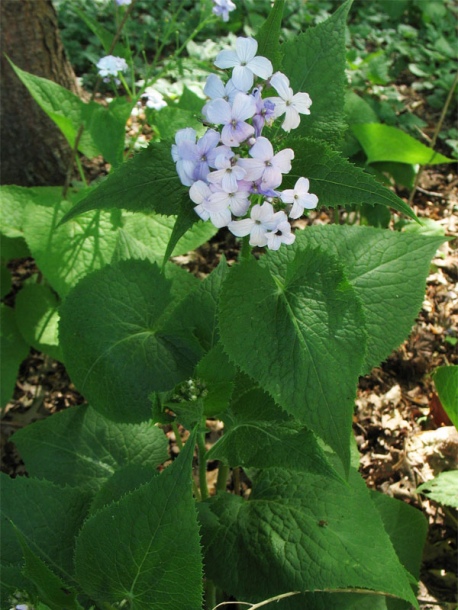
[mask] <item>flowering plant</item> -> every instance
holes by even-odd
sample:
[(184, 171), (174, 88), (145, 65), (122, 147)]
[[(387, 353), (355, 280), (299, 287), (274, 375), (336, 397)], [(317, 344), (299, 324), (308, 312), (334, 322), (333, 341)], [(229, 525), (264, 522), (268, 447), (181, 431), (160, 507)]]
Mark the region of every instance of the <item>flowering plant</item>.
[[(294, 188), (281, 192), (277, 190), (282, 181), (282, 175), (290, 172), (294, 151), (288, 148), (274, 154), (272, 143), (261, 135), (265, 125), (271, 126), (276, 118), (285, 115), (282, 127), (286, 132), (298, 127), (300, 122), (299, 113), (310, 114), (311, 100), (307, 93), (293, 94), (287, 76), (280, 72), (274, 73), (270, 60), (256, 55), (258, 44), (253, 38), (237, 38), (236, 51), (220, 51), (214, 64), (221, 68), (233, 68), (232, 78), (225, 84), (215, 75), (209, 75), (204, 90), (211, 99), (203, 108), (203, 115), (210, 124), (223, 125), (221, 133), (211, 128), (198, 140), (194, 129), (186, 128), (178, 131), (171, 151), (182, 184), (190, 187), (190, 197), (196, 205), (194, 209), (201, 219), (210, 220), (218, 229), (227, 226), (236, 237), (249, 236), (250, 246), (266, 246), (276, 251), (282, 243), (292, 244), (295, 238), (287, 217), (298, 219), (305, 208), (314, 209), (319, 199), (308, 192), (309, 182), (304, 176), (298, 179)], [(263, 86), (258, 82), (253, 90), (254, 76), (261, 77), (276, 89), (280, 97), (262, 98)], [(288, 214), (283, 209), (274, 212), (273, 203), (280, 205), (287, 204)], [(244, 217), (249, 210), (251, 217), (234, 221), (231, 216)], [(253, 199), (258, 202), (261, 197), (267, 199), (262, 203), (256, 203), (250, 208)]]
[[(320, 205), (332, 209), (365, 204), (392, 209), (418, 222), (409, 206), (342, 155), (342, 135), (345, 131), (345, 22), (352, 0), (346, 0), (328, 20), (285, 43), (280, 43), (283, 0), (277, 0), (256, 38), (238, 38), (234, 48), (215, 55), (216, 68), (233, 70), (228, 81), (211, 72), (204, 86), (205, 100), (188, 90), (154, 113), (155, 140), (124, 162), (125, 123), (139, 99), (116, 100), (106, 108), (69, 97), (70, 93), (14, 68), (41, 104), (59, 124), (73, 147), (88, 156), (103, 155), (114, 168), (105, 180), (88, 188), (34, 189), (5, 188), (5, 208), (10, 211), (9, 237), (22, 235), (48, 283), (27, 288), (16, 321), (33, 346), (61, 360), (86, 402), (19, 431), (12, 437), (25, 461), (29, 477), (3, 478), (5, 526), (2, 534), (5, 600), (11, 594), (52, 609), (112, 608), (208, 610), (231, 604), (229, 597), (253, 609), (275, 601), (278, 610), (382, 608), (418, 606), (415, 592), (425, 528), (423, 516), (407, 504), (368, 490), (358, 472), (358, 456), (351, 429), (357, 379), (388, 356), (408, 333), (421, 304), (430, 260), (443, 237), (335, 223), (303, 227), (296, 219)], [(208, 240), (219, 229), (242, 238), (239, 261), (228, 262), (224, 256), (206, 278), (200, 281), (170, 259)], [(174, 437), (180, 454), (170, 465), (166, 432)], [(207, 444), (209, 427), (220, 431), (217, 442)], [(233, 3), (217, 2), (223, 18)], [(136, 95), (154, 96), (145, 86)]]

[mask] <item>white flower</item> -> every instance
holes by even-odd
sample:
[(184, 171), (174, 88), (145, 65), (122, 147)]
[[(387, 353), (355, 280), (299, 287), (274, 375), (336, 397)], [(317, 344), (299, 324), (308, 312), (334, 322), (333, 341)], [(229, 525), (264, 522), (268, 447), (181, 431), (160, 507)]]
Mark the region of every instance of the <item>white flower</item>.
[(213, 0), (214, 5), (212, 12), (216, 15), (222, 18), (223, 21), (226, 22), (229, 20), (229, 13), (236, 9), (236, 5), (230, 0)]
[(266, 99), (275, 104), (274, 113), (276, 119), (285, 113), (285, 118), (281, 128), (288, 132), (298, 127), (300, 120), (299, 113), (304, 114), (310, 114), (310, 108), (312, 101), (307, 93), (300, 93), (294, 94), (290, 86), (289, 79), (282, 72), (277, 72), (270, 78), (270, 83), (276, 90), (280, 97), (271, 97)]
[(218, 228), (220, 228), (228, 225), (232, 217), (226, 200), (216, 201), (210, 199), (213, 193), (209, 186), (204, 182), (200, 180), (193, 183), (189, 191), (189, 195), (192, 201), (197, 204), (194, 209), (203, 221), (210, 219), (213, 224)]
[(232, 79), (229, 79), (225, 85), (220, 77), (215, 74), (210, 74), (207, 78), (203, 91), (205, 95), (211, 99), (217, 99), (222, 98), (232, 103), (236, 94), (240, 92), (234, 85)]
[(127, 71), (128, 67), (127, 63), (123, 58), (110, 55), (100, 58), (96, 66), (99, 70), (99, 75), (103, 77), (112, 76), (116, 76), (119, 72), (123, 72)]
[(291, 227), (289, 223), (286, 218), (286, 214), (284, 217), (277, 225), (276, 230), (266, 233), (267, 244), (268, 248), (272, 250), (278, 250), (283, 242), (287, 245), (291, 245), (295, 240), (295, 235), (291, 231)]
[(281, 199), (284, 203), (293, 204), (289, 213), (289, 217), (295, 219), (299, 218), (303, 213), (304, 209), (312, 209), (316, 207), (318, 202), (318, 197), (314, 194), (309, 193), (309, 180), (301, 176), (296, 183), (294, 189), (285, 189), (281, 194)]
[(215, 62), (216, 66), (223, 69), (233, 68), (232, 79), (234, 86), (241, 91), (246, 92), (252, 87), (255, 75), (267, 80), (272, 75), (273, 69), (271, 62), (266, 57), (256, 56), (258, 45), (257, 41), (250, 37), (248, 38), (238, 37), (236, 41), (236, 51), (224, 50), (218, 53)]
[(131, 4), (132, 0), (116, 0), (116, 3), (120, 6), (126, 6)]
[(267, 231), (275, 231), (280, 222), (287, 220), (285, 212), (274, 212), (273, 206), (269, 202), (265, 202), (261, 205), (257, 204), (253, 206), (250, 213), (251, 217), (246, 219), (230, 222), (228, 225), (229, 230), (235, 235), (239, 237), (250, 235), (249, 242), (251, 246), (264, 246), (268, 244), (267, 235)]
[(152, 109), (159, 110), (167, 106), (167, 104), (164, 99), (161, 93), (152, 87), (147, 87), (142, 95), (142, 99), (144, 99), (147, 107)]
[(229, 147), (236, 146), (250, 137), (254, 132), (254, 127), (246, 123), (246, 119), (252, 118), (256, 108), (254, 97), (238, 92), (232, 105), (224, 99), (216, 99), (207, 104), (205, 108), (206, 113), (206, 117), (210, 122), (218, 125), (224, 124), (221, 135), (221, 141)]
[(238, 190), (238, 181), (243, 180), (247, 172), (237, 164), (238, 159), (230, 158), (224, 155), (219, 155), (215, 161), (215, 167), (218, 169), (208, 174), (207, 181), (213, 184), (220, 184), (222, 189), (227, 193), (231, 193)]
[(291, 169), (291, 161), (294, 157), (294, 151), (288, 148), (281, 151), (274, 155), (272, 144), (267, 138), (260, 136), (256, 141), (249, 151), (249, 153), (252, 159), (240, 159), (239, 164), (247, 172), (245, 180), (254, 181), (261, 179), (262, 187), (266, 189), (274, 189), (280, 185), (282, 181), (282, 174), (288, 173)]

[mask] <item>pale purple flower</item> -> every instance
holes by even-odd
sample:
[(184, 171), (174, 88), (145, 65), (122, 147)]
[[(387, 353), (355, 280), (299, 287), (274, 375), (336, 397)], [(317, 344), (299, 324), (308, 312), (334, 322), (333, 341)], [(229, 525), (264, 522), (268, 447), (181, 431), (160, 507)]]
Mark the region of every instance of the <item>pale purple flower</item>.
[(224, 155), (220, 155), (216, 158), (215, 163), (216, 170), (208, 174), (207, 181), (216, 185), (220, 185), (223, 190), (228, 193), (234, 192), (238, 190), (238, 181), (243, 180), (246, 174), (246, 171), (238, 165), (238, 160), (232, 152), (232, 159)]
[(252, 122), (255, 129), (255, 136), (256, 138), (260, 136), (263, 128), (266, 123), (270, 125), (273, 121), (275, 117), (275, 105), (268, 99), (262, 99), (261, 94), (262, 88), (258, 88), (253, 90), (252, 94), (256, 102), (256, 111), (253, 117)]
[(191, 186), (194, 181), (193, 175), (196, 165), (194, 151), (197, 134), (195, 130), (191, 128), (186, 128), (184, 129), (178, 130), (175, 136), (175, 144), (172, 145), (171, 151), (172, 157), (176, 165), (177, 172), (183, 185), (187, 186)]
[(247, 172), (245, 180), (254, 181), (261, 179), (262, 189), (274, 189), (280, 185), (282, 181), (282, 174), (287, 173), (291, 170), (291, 162), (294, 157), (294, 151), (291, 149), (285, 149), (274, 155), (273, 146), (268, 139), (261, 136), (251, 148), (249, 152), (252, 159), (241, 159), (239, 163)]
[(218, 54), (214, 63), (218, 67), (224, 69), (233, 68), (232, 77), (233, 85), (242, 91), (247, 92), (253, 85), (254, 75), (267, 79), (272, 75), (273, 69), (271, 62), (266, 57), (256, 56), (258, 45), (256, 40), (250, 37), (248, 38), (238, 37), (236, 41), (236, 51), (224, 50)]
[(214, 5), (212, 11), (216, 16), (221, 17), (224, 22), (227, 22), (229, 19), (229, 13), (236, 9), (236, 5), (230, 0), (213, 0)]
[(281, 128), (288, 132), (298, 127), (300, 122), (300, 118), (299, 113), (304, 114), (310, 114), (310, 108), (312, 101), (307, 93), (300, 92), (294, 95), (287, 76), (280, 72), (276, 72), (270, 79), (270, 83), (276, 90), (280, 97), (271, 97), (266, 99), (275, 104), (274, 114), (276, 119), (285, 113), (285, 118)]
[(213, 129), (208, 129), (206, 133), (199, 139), (193, 151), (193, 156), (195, 163), (195, 168), (193, 174), (194, 180), (206, 180), (210, 171), (210, 167), (216, 167), (215, 164), (216, 158), (221, 155), (231, 155), (232, 153), (231, 149), (225, 146), (218, 146), (220, 139), (220, 133)]
[(237, 146), (251, 136), (254, 132), (254, 127), (244, 121), (253, 116), (255, 109), (255, 101), (252, 96), (237, 92), (232, 105), (224, 99), (215, 99), (206, 105), (206, 118), (212, 123), (219, 125), (224, 125), (221, 135), (221, 139), (224, 144), (231, 147)]
[(285, 245), (291, 245), (295, 240), (295, 235), (291, 231), (291, 226), (287, 219), (285, 213), (283, 218), (277, 225), (275, 230), (267, 232), (266, 236), (268, 248), (272, 250), (278, 250), (283, 242)]
[(167, 104), (164, 99), (161, 93), (152, 87), (147, 87), (142, 95), (142, 98), (145, 102), (147, 107), (152, 109), (159, 110), (167, 106)]
[(221, 98), (232, 103), (236, 94), (241, 91), (234, 86), (232, 79), (229, 79), (225, 85), (221, 78), (215, 74), (210, 74), (207, 78), (203, 91), (205, 95), (212, 100)]
[(260, 179), (254, 181), (243, 180), (238, 183), (240, 189), (245, 189), (249, 190), (251, 194), (260, 195), (273, 198), (280, 197), (280, 193), (270, 188), (265, 187), (262, 183)]
[(219, 228), (226, 226), (231, 222), (231, 213), (225, 200), (212, 200), (213, 190), (203, 181), (200, 180), (193, 183), (190, 189), (189, 195), (192, 201), (198, 205), (193, 208), (202, 220), (206, 220), (210, 219), (213, 225)]
[(116, 2), (118, 5), (119, 6), (126, 6), (131, 4), (132, 0), (116, 0)]
[(294, 189), (285, 189), (281, 194), (281, 199), (284, 203), (293, 204), (289, 213), (289, 217), (293, 219), (299, 218), (303, 213), (304, 209), (312, 209), (316, 207), (318, 202), (318, 197), (314, 194), (309, 193), (309, 180), (301, 176), (296, 183)]
[(230, 222), (228, 225), (229, 230), (235, 235), (239, 237), (250, 235), (249, 242), (251, 246), (263, 246), (267, 245), (267, 233), (270, 231), (275, 231), (280, 223), (287, 219), (285, 212), (274, 212), (273, 206), (269, 202), (265, 202), (261, 205), (257, 204), (252, 207), (250, 214), (250, 218)]
[(123, 58), (110, 55), (107, 56), (103, 57), (97, 62), (96, 66), (99, 71), (99, 75), (103, 77), (116, 76), (120, 72), (124, 72), (128, 70), (127, 62)]
[(250, 204), (249, 198), (250, 194), (249, 190), (238, 187), (238, 190), (231, 192), (227, 192), (215, 186), (213, 186), (214, 191), (210, 198), (210, 203), (220, 206), (224, 205), (230, 209), (235, 216), (244, 216), (248, 211)]

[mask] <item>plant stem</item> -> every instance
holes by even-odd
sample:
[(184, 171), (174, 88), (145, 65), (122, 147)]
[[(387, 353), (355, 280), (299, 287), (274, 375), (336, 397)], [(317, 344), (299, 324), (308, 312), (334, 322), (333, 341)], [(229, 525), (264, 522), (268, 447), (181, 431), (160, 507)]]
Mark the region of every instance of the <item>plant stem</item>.
[(229, 466), (221, 462), (218, 469), (218, 474), (217, 478), (216, 487), (217, 492), (220, 491), (226, 491), (227, 481), (228, 476), (229, 472)]
[(209, 496), (206, 473), (207, 475), (207, 464), (205, 458), (206, 451), (205, 444), (205, 432), (200, 432), (197, 437), (198, 450), (199, 472), (200, 495), (202, 501), (208, 498)]

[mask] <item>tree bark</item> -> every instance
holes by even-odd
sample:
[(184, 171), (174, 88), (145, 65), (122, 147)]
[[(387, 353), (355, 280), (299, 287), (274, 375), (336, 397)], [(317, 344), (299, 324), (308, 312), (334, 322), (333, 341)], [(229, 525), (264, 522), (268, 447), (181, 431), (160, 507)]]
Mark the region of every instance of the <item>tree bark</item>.
[(0, 184), (14, 184), (25, 186), (60, 185), (64, 183), (68, 165), (71, 161), (71, 150), (60, 130), (47, 116), (33, 99), (12, 69), (5, 54), (21, 69), (53, 81), (78, 94), (78, 87), (75, 75), (66, 55), (61, 41), (56, 14), (51, 0), (0, 0), (1, 38), (0, 110), (1, 164)]

